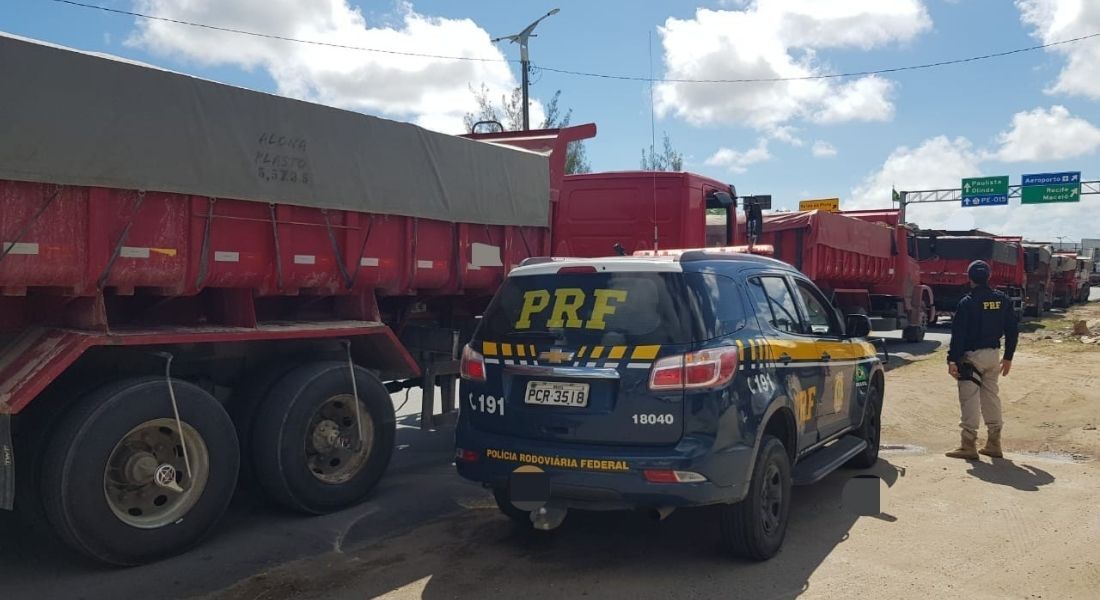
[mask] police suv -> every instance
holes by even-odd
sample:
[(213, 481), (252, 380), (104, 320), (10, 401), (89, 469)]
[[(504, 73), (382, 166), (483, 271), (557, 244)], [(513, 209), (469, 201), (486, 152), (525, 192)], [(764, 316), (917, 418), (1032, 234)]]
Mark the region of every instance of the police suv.
[(698, 250), (659, 255), (589, 259), (530, 259), (512, 271), (489, 306), (463, 355), (455, 464), (460, 475), (492, 489), (502, 513), (543, 530), (558, 526), (569, 508), (596, 510), (643, 508), (662, 518), (677, 507), (717, 505), (724, 546), (734, 555), (763, 561), (777, 553), (786, 532), (792, 485), (814, 483), (842, 465), (865, 468), (877, 462), (884, 374), (873, 345), (862, 339), (871, 330), (867, 316), (851, 315), (845, 321), (813, 283), (788, 264), (752, 254)]

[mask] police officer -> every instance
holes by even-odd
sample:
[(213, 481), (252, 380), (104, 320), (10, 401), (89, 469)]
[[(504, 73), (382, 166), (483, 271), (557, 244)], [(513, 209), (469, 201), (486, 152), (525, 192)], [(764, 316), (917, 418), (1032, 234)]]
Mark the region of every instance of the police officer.
[[(988, 456), (999, 458), (1003, 456), (1001, 445), (1002, 416), (1000, 399), (998, 395), (998, 376), (1008, 376), (1018, 341), (1018, 321), (1011, 301), (1005, 293), (989, 288), (990, 268), (988, 264), (979, 260), (971, 263), (967, 270), (973, 291), (961, 299), (954, 315), (948, 359), (949, 374), (957, 380), (961, 412), (961, 443), (959, 448), (945, 454), (949, 457), (967, 459), (979, 459), (976, 444), (980, 419), (984, 418), (988, 433), (986, 444), (979, 452)], [(1002, 336), (1005, 345), (1003, 358), (998, 355)]]

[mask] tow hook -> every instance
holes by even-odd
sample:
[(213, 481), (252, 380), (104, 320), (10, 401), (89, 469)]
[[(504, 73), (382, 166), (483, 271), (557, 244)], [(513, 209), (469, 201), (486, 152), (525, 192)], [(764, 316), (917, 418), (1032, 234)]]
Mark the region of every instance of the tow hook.
[(549, 531), (558, 528), (566, 517), (567, 509), (563, 506), (549, 503), (531, 512), (531, 520), (535, 529), (545, 531)]

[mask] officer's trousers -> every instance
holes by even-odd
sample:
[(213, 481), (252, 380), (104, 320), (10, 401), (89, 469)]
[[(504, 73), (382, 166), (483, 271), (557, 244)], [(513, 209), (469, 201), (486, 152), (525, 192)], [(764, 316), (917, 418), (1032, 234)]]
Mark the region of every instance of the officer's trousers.
[(1001, 401), (999, 397), (998, 379), (1000, 374), (1000, 353), (998, 349), (981, 349), (965, 353), (961, 362), (968, 362), (975, 367), (976, 375), (982, 382), (981, 387), (971, 381), (959, 379), (958, 386), (961, 414), (960, 428), (976, 433), (983, 418), (987, 428), (993, 429), (1002, 427), (1002, 418)]

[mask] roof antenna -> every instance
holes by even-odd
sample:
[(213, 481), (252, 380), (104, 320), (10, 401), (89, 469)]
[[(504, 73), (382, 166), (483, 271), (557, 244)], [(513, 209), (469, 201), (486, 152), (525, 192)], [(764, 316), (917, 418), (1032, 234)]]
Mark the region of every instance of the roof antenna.
[(613, 244), (613, 249), (617, 256), (625, 256), (626, 252), (625, 248), (619, 243), (617, 242)]

